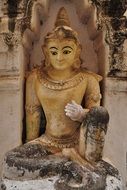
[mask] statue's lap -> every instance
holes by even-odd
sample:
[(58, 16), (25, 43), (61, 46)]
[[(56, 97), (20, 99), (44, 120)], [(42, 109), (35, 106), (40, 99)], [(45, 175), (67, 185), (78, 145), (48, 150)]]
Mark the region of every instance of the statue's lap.
[[(73, 189), (70, 185), (74, 184), (78, 184), (76, 189), (89, 189), (94, 187), (96, 190), (100, 188), (100, 187), (105, 190), (107, 174), (108, 175), (115, 177), (119, 182), (119, 173), (117, 169), (110, 165), (110, 164), (103, 161), (98, 162), (96, 166), (95, 170), (89, 170), (86, 168), (79, 165), (63, 156), (56, 155), (52, 154), (50, 150), (48, 150), (48, 147), (40, 145), (41, 144), (35, 143), (28, 143), (26, 144), (21, 146), (14, 149), (6, 154), (4, 161), (3, 176), (8, 179), (13, 180), (21, 180), (42, 179), (47, 178), (55, 176), (59, 176), (59, 179), (58, 179), (55, 184), (56, 188), (57, 189), (61, 188), (64, 184), (65, 189), (68, 188)], [(68, 184), (70, 180), (72, 184)]]

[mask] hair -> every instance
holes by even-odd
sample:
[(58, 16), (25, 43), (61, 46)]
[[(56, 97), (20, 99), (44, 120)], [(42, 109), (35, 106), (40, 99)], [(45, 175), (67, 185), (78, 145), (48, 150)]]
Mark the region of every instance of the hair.
[(59, 40), (65, 39), (69, 39), (74, 40), (76, 44), (80, 44), (78, 39), (77, 37), (77, 33), (69, 27), (65, 26), (62, 26), (58, 27), (54, 30), (52, 32), (48, 33), (44, 39), (44, 44), (47, 43), (48, 40), (53, 39), (61, 39)]

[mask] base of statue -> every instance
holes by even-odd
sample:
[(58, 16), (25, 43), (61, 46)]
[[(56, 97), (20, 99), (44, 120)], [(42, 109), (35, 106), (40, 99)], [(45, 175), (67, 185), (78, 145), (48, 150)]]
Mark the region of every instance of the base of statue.
[(54, 155), (51, 154), (39, 144), (31, 144), (29, 143), (14, 149), (6, 154), (3, 165), (3, 176), (1, 185), (1, 189), (12, 190), (50, 190), (108, 190), (122, 190), (121, 179), (118, 170), (108, 163), (102, 160), (96, 165), (96, 169), (92, 171), (84, 166), (81, 166), (73, 162), (62, 156)]

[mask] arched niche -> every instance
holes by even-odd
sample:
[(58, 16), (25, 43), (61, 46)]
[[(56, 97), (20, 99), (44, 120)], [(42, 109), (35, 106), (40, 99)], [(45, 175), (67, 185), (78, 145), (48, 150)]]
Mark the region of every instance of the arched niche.
[(104, 76), (105, 58), (105, 50), (104, 45), (103, 32), (98, 30), (98, 27), (96, 23), (97, 21), (96, 10), (95, 6), (87, 1), (79, 0), (81, 1), (71, 0), (64, 0), (60, 1), (56, 0), (48, 1), (43, 0), (39, 1), (39, 0), (34, 3), (33, 2), (32, 11), (30, 24), (30, 28), (28, 28), (24, 31), (23, 38), (23, 43), (26, 60), (25, 64), (26, 66), (26, 71), (30, 71), (31, 69), (36, 67), (41, 64), (41, 63), (44, 58), (41, 48), (41, 46), (43, 43), (43, 39), (46, 34), (53, 29), (57, 13), (59, 9), (63, 6), (65, 7), (68, 13), (71, 23), (71, 27), (78, 32), (80, 41), (82, 46), (82, 52), (81, 57), (83, 60), (83, 67), (87, 68), (89, 70), (102, 75)]
[[(61, 7), (65, 7), (69, 16), (72, 28), (77, 31), (82, 46), (82, 50), (81, 57), (83, 61), (83, 67), (91, 71), (101, 75), (104, 77), (105, 73), (105, 56), (104, 35), (101, 30), (98, 30), (97, 20), (97, 16), (96, 7), (92, 4), (85, 0), (78, 0), (80, 1), (72, 0), (61, 0), (63, 1), (56, 0), (48, 1), (42, 0), (38, 0), (32, 4), (32, 6), (28, 8), (31, 9), (30, 26), (24, 31), (22, 40), (24, 49), (24, 57), (25, 73), (30, 72), (34, 68), (41, 65), (44, 58), (43, 52), (41, 47), (43, 43), (44, 36), (53, 29), (56, 18), (58, 12)], [(103, 81), (101, 84), (101, 92), (103, 95)], [(25, 132), (25, 124), (24, 126), (24, 134)], [(25, 94), (24, 97), (25, 100)]]

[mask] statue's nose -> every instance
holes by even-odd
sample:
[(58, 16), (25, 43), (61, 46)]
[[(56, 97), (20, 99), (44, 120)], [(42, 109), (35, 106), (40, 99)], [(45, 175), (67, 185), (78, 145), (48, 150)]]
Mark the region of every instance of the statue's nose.
[(60, 61), (64, 60), (63, 59), (63, 56), (61, 52), (59, 52), (57, 56), (57, 60)]

